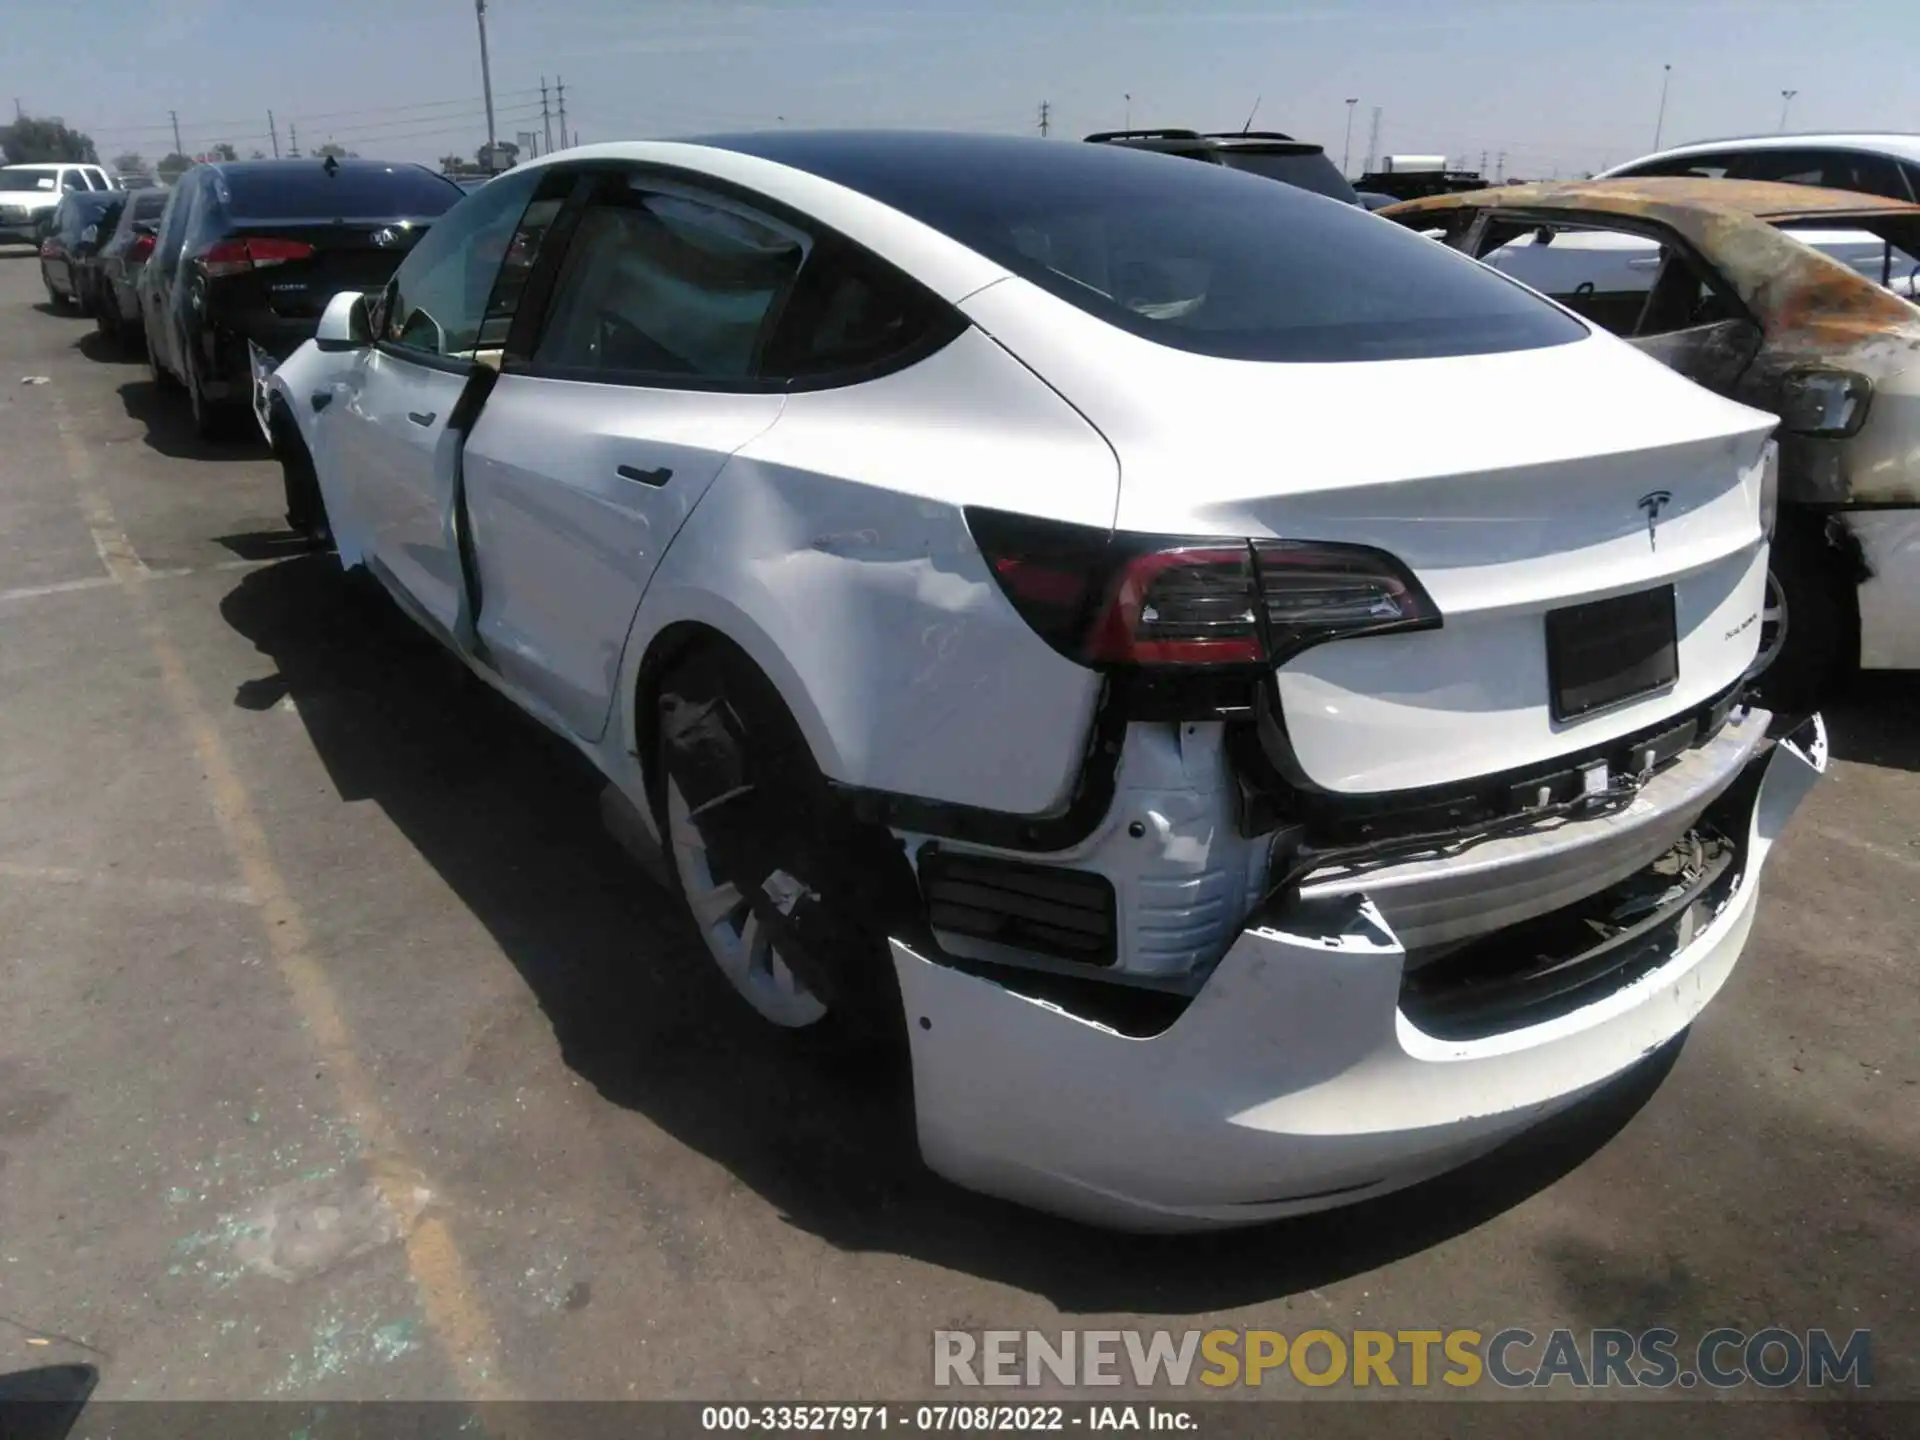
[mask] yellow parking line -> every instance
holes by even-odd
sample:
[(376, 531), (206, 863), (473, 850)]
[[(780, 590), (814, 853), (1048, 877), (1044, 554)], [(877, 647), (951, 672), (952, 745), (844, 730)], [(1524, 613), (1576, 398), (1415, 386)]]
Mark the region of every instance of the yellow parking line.
[[(75, 433), (66, 409), (55, 397), (55, 416), (69, 473), (102, 559), (123, 587), (158, 666), (164, 693), (196, 750), (217, 822), (244, 886), (260, 908), (267, 941), (300, 1015), (319, 1049), (342, 1108), (363, 1139), (368, 1170), (394, 1214), (404, 1217), (418, 1212), (420, 1190), (432, 1191), (408, 1157), (402, 1136), (375, 1099), (375, 1089), (355, 1050), (339, 1003), (323, 967), (314, 958), (304, 918), (276, 864), (251, 798), (142, 582), (148, 572), (118, 528), (109, 502), (98, 486), (92, 458)], [(438, 1216), (421, 1214), (405, 1238), (405, 1256), (427, 1320), (470, 1399), (513, 1399), (502, 1374), (498, 1331), (448, 1228)]]

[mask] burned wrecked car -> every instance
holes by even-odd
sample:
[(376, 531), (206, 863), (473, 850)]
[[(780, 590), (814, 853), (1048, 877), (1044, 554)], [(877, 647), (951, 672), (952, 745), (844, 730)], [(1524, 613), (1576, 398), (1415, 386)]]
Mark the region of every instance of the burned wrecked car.
[[(656, 843), (708, 963), (770, 1027), (837, 1032), (905, 1059), (922, 1156), (955, 1182), (1092, 1220), (1143, 1228), (1241, 1224), (1384, 1194), (1515, 1137), (1680, 1034), (1715, 996), (1746, 945), (1769, 846), (1825, 762), (1819, 718), (1774, 716), (1752, 701), (1772, 518), (1773, 417), (1696, 387), (1518, 284), (1352, 206), (1250, 174), (1112, 147), (996, 136), (785, 132), (577, 148), (518, 167), (451, 207), (376, 296), (336, 295), (311, 341), (264, 377), (264, 412), (299, 524), (371, 577), (482, 679), (585, 754)], [(1357, 447), (1351, 434), (1386, 413), (1420, 439)], [(1494, 394), (1517, 419), (1496, 429), (1452, 423)]]
[(1859, 193), (1772, 182), (1651, 177), (1570, 183), (1540, 183), (1418, 200), (1380, 213), (1437, 237), (1529, 285), (1709, 389), (1779, 415), (1781, 511), (1772, 567), (1785, 612), (1766, 692), (1782, 705), (1804, 707), (1851, 668), (1920, 668), (1920, 310), (1908, 299), (1920, 284), (1920, 205)]

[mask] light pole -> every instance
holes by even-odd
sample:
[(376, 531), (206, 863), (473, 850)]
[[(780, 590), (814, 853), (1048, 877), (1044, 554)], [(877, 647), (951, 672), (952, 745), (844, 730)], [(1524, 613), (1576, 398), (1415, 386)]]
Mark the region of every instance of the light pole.
[(1664, 113), (1667, 101), (1671, 69), (1671, 64), (1664, 64), (1662, 86), (1653, 145), (1654, 150), (1659, 150), (1664, 121)]
[(1343, 145), (1342, 175), (1350, 177), (1350, 147), (1354, 110), (1359, 97), (1345, 98), (1346, 114), (1345, 138)]
[(494, 107), (491, 88), (486, 26), (486, 0), (475, 0), (479, 37), (487, 126), (488, 164), (491, 168), (496, 140)]
[(1779, 129), (1785, 133), (1787, 122), (1788, 113), (1792, 99), (1798, 94), (1797, 89), (1783, 89), (1781, 93), (1783, 100)]
[(1125, 118), (1123, 129), (1127, 130), (1131, 130), (1131, 97), (1130, 93), (1124, 94), (1125, 108)]

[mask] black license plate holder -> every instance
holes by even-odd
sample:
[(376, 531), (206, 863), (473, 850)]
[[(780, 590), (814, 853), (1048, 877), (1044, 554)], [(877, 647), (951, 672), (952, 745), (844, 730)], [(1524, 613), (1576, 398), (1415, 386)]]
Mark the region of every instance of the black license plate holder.
[(1671, 687), (1678, 677), (1675, 589), (1671, 584), (1550, 611), (1544, 617), (1552, 716), (1557, 721), (1575, 720)]

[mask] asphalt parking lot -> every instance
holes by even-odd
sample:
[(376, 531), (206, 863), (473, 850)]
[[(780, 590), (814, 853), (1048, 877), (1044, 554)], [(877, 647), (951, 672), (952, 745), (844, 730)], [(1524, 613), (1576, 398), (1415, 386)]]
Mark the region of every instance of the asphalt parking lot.
[(1836, 762), (1775, 853), (1750, 952), (1686, 1042), (1551, 1129), (1444, 1180), (1366, 1207), (1242, 1234), (1147, 1241), (1099, 1234), (962, 1194), (917, 1169), (899, 1101), (864, 1074), (760, 1030), (706, 963), (689, 928), (600, 827), (593, 774), (322, 559), (285, 546), (277, 469), (258, 444), (198, 445), (180, 406), (76, 317), (48, 307), (30, 251), (0, 250), (0, 1373), (67, 1361), (99, 1368), (97, 1398), (620, 1397), (906, 1399), (930, 1394), (933, 1328), (1479, 1327), (1872, 1328), (1876, 1392), (1920, 1398), (1920, 971), (1920, 685), (1873, 682), (1830, 713)]

